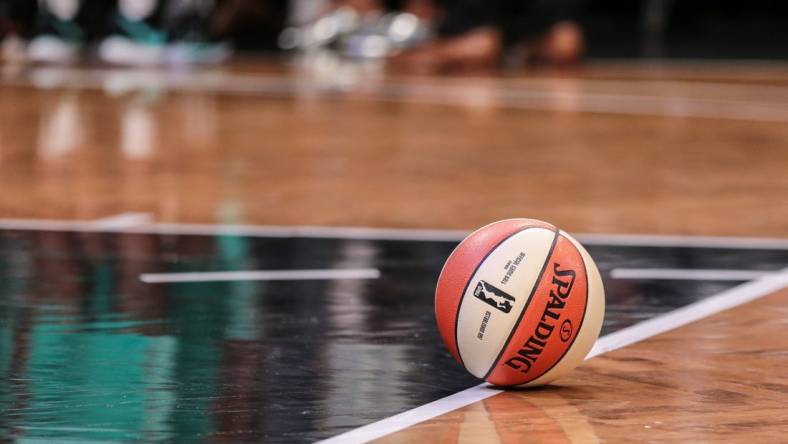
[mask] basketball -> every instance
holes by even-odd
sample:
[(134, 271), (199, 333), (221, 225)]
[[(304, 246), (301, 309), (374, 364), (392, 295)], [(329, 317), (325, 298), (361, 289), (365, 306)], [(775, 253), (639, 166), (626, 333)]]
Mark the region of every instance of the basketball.
[(598, 337), (604, 316), (605, 300), (603, 285), (595, 263), (582, 245), (567, 233), (546, 222), (530, 219), (510, 219), (492, 223), (473, 232), (456, 247), (447, 260), (440, 274), (435, 295), (435, 311), (437, 324), (442, 338), (453, 357), (473, 375), (497, 386), (534, 386), (549, 383), (575, 368), (585, 357)]

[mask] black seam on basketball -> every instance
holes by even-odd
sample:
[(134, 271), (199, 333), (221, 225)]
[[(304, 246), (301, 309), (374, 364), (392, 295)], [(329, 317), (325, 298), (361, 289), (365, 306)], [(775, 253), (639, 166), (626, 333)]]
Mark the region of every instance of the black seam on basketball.
[(585, 296), (585, 302), (584, 309), (577, 328), (575, 329), (576, 333), (561, 355), (550, 367), (540, 374), (516, 385), (522, 385), (531, 382), (548, 373), (557, 365), (561, 362), (566, 354), (570, 350), (580, 334), (587, 310), (589, 295), (589, 282), (588, 271), (582, 253), (579, 248), (567, 238), (562, 235), (560, 236), (568, 241), (578, 252), (583, 267), (586, 283)]
[(496, 358), (492, 363), (490, 367), (483, 377), (486, 380), (490, 375), (495, 367), (498, 363), (516, 331), (537, 289), (543, 277), (546, 268), (556, 245), (560, 230), (556, 228), (554, 237), (551, 245), (539, 274), (536, 279), (529, 295), (526, 301), (505, 342), (499, 352)]
[(507, 236), (492, 247), (479, 262), (472, 273), (470, 275), (463, 289), (457, 306), (457, 310), (455, 316), (454, 337), (458, 356), (462, 366), (467, 369), (462, 358), (457, 334), (458, 332), (458, 321), (460, 312), (468, 287), (481, 266), (489, 256), (491, 254), (507, 240), (515, 235), (528, 229), (537, 228), (545, 228), (540, 226), (528, 226), (521, 228)]

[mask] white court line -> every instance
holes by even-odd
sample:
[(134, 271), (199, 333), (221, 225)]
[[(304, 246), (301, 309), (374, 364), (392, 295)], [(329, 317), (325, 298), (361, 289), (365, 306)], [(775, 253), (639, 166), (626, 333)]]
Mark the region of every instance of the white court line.
[[(471, 232), (470, 231), (458, 230), (377, 228), (355, 227), (286, 226), (230, 225), (193, 224), (161, 223), (153, 225), (155, 232), (161, 234), (232, 235), (242, 235), (284, 238), (294, 237), (309, 238), (325, 238), (371, 240), (416, 241), (460, 241)], [(788, 248), (788, 240), (785, 247)]]
[[(414, 94), (415, 86), (403, 88), (398, 85), (389, 85), (377, 91), (380, 97), (368, 97), (382, 101), (403, 102), (457, 106), (472, 106), (477, 104), (511, 109), (557, 111), (686, 118), (703, 118), (724, 119), (763, 122), (788, 122), (788, 108), (784, 104), (743, 100), (724, 100), (697, 98), (682, 96), (668, 96), (624, 94), (609, 94), (575, 91), (509, 90), (498, 88), (475, 88), (471, 86), (458, 87), (448, 86), (419, 85), (430, 93)], [(397, 89), (411, 90), (409, 94)]]
[(715, 295), (664, 314), (647, 320), (607, 335), (598, 341), (589, 353), (587, 359), (634, 343), (668, 331), (749, 302), (779, 290), (788, 286), (788, 267), (777, 272), (771, 273), (749, 282), (739, 285)]
[[(91, 68), (37, 67), (26, 71), (24, 77), (9, 70), (0, 70), (0, 83), (9, 86), (33, 86), (43, 89), (58, 87), (71, 87), (87, 89), (105, 89), (112, 90), (113, 86), (136, 88), (155, 86), (219, 92), (258, 92), (283, 94), (311, 86), (316, 90), (335, 91), (337, 87), (347, 87), (347, 83), (318, 80), (310, 76), (308, 71), (298, 72), (292, 75), (250, 74), (232, 73), (222, 69), (177, 72), (157, 69)], [(670, 80), (654, 78), (608, 79), (590, 77), (572, 78), (558, 78), (549, 76), (521, 78), (492, 78), (488, 76), (459, 76), (448, 79), (437, 79), (433, 76), (422, 76), (411, 75), (397, 80), (389, 79), (384, 80), (374, 79), (375, 85), (388, 85), (403, 86), (422, 85), (432, 88), (446, 85), (462, 87), (480, 85), (487, 86), (492, 79), (496, 86), (503, 86), (514, 92), (536, 86), (553, 91), (564, 84), (608, 87), (611, 91), (620, 91), (629, 85), (640, 91), (647, 87), (665, 87), (670, 90), (688, 89), (695, 91), (706, 89), (711, 92), (736, 90), (767, 97), (782, 97), (788, 90), (785, 86), (759, 83), (747, 84), (728, 79), (712, 79)], [(788, 66), (782, 62), (780, 69)], [(786, 70), (780, 70), (780, 76)]]
[[(230, 235), (258, 237), (288, 238), (292, 237), (373, 240), (414, 241), (460, 241), (471, 232), (464, 230), (378, 228), (352, 227), (286, 226), (232, 225), (175, 223), (154, 223), (137, 226), (114, 227), (97, 225), (92, 221), (51, 220), (47, 219), (0, 219), (0, 229), (13, 230), (111, 232), (173, 235)], [(785, 247), (788, 249), (788, 240)]]
[[(767, 295), (788, 286), (788, 268), (753, 281), (739, 285), (713, 296), (604, 336), (598, 340), (586, 358), (587, 359), (621, 348), (680, 327), (701, 319), (746, 303)], [(342, 444), (364, 443), (390, 434), (449, 412), (498, 394), (501, 390), (488, 388), (486, 382), (441, 399), (319, 442), (323, 444), (344, 443)]]
[[(154, 223), (130, 226), (101, 226), (92, 221), (55, 220), (43, 219), (0, 219), (0, 230), (108, 232), (174, 235), (234, 235), (238, 236), (288, 238), (292, 237), (370, 240), (458, 242), (471, 232), (466, 230), (385, 228), (298, 226), (227, 225), (176, 223)], [(644, 247), (683, 247), (706, 248), (775, 250), (788, 250), (788, 239), (780, 238), (728, 237), (683, 235), (605, 234), (577, 234), (576, 238), (585, 245), (599, 245)]]
[[(788, 109), (783, 102), (752, 100), (707, 98), (682, 95), (659, 95), (623, 94), (620, 87), (615, 93), (601, 93), (570, 89), (531, 86), (481, 85), (465, 85), (454, 82), (436, 82), (406, 83), (387, 80), (375, 83), (364, 89), (365, 95), (354, 97), (358, 99), (385, 102), (410, 102), (456, 106), (495, 106), (518, 109), (623, 114), (691, 118), (713, 118), (765, 122), (788, 122)], [(341, 82), (321, 82), (302, 76), (242, 75), (223, 72), (219, 70), (187, 73), (153, 70), (134, 71), (109, 69), (35, 68), (27, 73), (29, 77), (18, 79), (4, 79), (1, 83), (7, 85), (32, 85), (41, 88), (67, 87), (71, 88), (136, 90), (151, 87), (184, 91), (217, 92), (228, 94), (291, 96), (307, 95), (311, 97), (323, 95), (336, 99), (338, 89), (343, 92), (348, 86)], [(750, 85), (756, 96), (770, 98), (779, 97), (780, 86)], [(607, 84), (616, 83), (643, 87), (654, 80), (606, 80)], [(600, 80), (580, 79), (578, 85), (597, 84)], [(714, 86), (741, 86), (734, 83), (710, 82)], [(687, 82), (687, 88), (703, 82)], [(674, 86), (683, 83), (673, 80)]]
[(111, 216), (94, 220), (92, 223), (96, 226), (108, 228), (119, 228), (136, 226), (150, 224), (153, 220), (152, 214), (140, 212), (126, 212)]
[(667, 280), (699, 280), (722, 281), (748, 281), (754, 279), (773, 273), (775, 271), (746, 270), (710, 269), (681, 269), (659, 268), (616, 268), (610, 271), (610, 277), (617, 279), (644, 279)]
[(147, 273), (140, 276), (141, 281), (147, 283), (173, 283), (196, 282), (243, 281), (275, 281), (290, 280), (294, 281), (311, 280), (334, 280), (357, 279), (378, 279), (382, 273), (377, 269), (312, 269), (310, 270), (264, 270), (242, 271), (200, 272), (166, 273)]
[(620, 234), (619, 234), (583, 234), (575, 236), (585, 245), (632, 246), (672, 247), (714, 248), (737, 249), (765, 249), (788, 250), (788, 239), (779, 238), (738, 237), (716, 236), (681, 235)]
[(457, 393), (379, 421), (318, 442), (318, 444), (350, 444), (365, 443), (404, 429), (430, 419), (450, 412), (501, 393), (501, 390), (489, 388), (485, 382)]

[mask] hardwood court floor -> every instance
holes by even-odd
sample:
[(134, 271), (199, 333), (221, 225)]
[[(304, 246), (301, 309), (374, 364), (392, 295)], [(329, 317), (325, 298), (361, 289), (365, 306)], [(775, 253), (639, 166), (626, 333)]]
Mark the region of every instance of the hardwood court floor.
[(784, 290), (752, 303), (720, 314), (631, 346), (602, 355), (585, 363), (571, 376), (540, 390), (505, 392), (383, 438), (377, 442), (440, 442), (463, 443), (484, 442), (517, 443), (527, 440), (537, 442), (781, 442), (788, 428), (786, 401), (788, 394), (788, 379), (782, 369), (788, 367), (788, 336), (776, 332), (785, 331), (788, 314), (788, 291)]
[[(91, 219), (123, 212), (147, 212), (160, 221), (445, 228), (472, 228), (503, 217), (524, 216), (546, 219), (572, 232), (608, 232), (788, 236), (788, 178), (788, 86), (774, 75), (748, 82), (753, 72), (716, 73), (713, 81), (685, 80), (688, 70), (661, 71), (659, 81), (632, 79), (633, 74), (615, 67), (605, 79), (598, 68), (576, 76), (434, 79), (377, 79), (351, 89), (310, 77), (305, 79), (286, 72), (253, 76), (245, 66), (242, 77), (232, 70), (174, 76), (145, 74), (38, 71), (22, 72), (0, 98), (0, 216)], [(23, 85), (45, 82), (56, 85), (63, 76), (61, 88), (36, 89)], [(205, 85), (209, 92), (193, 92)]]
[[(29, 68), (3, 71), (0, 94), (0, 218), (97, 219), (128, 212), (149, 213), (154, 221), (256, 224), (470, 229), (497, 219), (522, 216), (544, 219), (572, 232), (725, 235), (788, 237), (788, 69), (782, 65), (728, 68), (592, 66), (579, 72), (449, 78), (365, 77), (355, 71), (301, 74), (277, 66), (245, 64), (194, 73), (129, 72), (116, 70)], [(519, 442), (526, 431), (546, 440), (642, 440), (781, 439), (787, 429), (783, 412), (786, 381), (776, 369), (785, 367), (785, 292), (624, 349), (592, 359), (555, 387), (535, 392), (506, 392), (388, 438), (400, 440), (483, 438), (488, 441)], [(123, 252), (136, 258), (144, 244), (124, 245)], [(101, 281), (103, 268), (96, 265), (95, 281)], [(72, 300), (88, 298), (81, 289)]]

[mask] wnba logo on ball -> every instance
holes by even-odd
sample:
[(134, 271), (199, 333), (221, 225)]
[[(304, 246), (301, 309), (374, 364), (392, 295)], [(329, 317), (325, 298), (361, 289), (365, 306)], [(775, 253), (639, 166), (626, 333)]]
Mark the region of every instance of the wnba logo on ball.
[(482, 279), (477, 285), (473, 293), (475, 297), (505, 313), (509, 313), (512, 307), (512, 303), (516, 300), (514, 297), (495, 287)]

